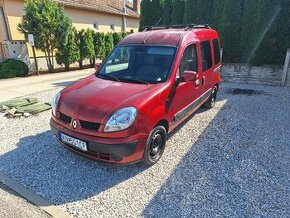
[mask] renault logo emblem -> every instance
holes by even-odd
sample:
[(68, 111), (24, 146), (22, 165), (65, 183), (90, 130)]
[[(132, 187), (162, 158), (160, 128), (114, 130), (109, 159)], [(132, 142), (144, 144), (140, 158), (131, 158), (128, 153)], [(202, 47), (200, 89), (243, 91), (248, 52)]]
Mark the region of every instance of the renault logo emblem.
[(76, 120), (73, 120), (72, 125), (73, 128), (76, 129), (78, 125)]

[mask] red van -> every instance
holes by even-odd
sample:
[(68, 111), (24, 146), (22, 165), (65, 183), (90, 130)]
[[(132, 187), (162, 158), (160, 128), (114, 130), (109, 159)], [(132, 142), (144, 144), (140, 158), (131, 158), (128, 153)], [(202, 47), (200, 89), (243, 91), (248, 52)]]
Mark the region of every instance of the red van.
[(99, 66), (96, 73), (66, 88), (56, 95), (53, 104), (52, 116), (50, 124), (53, 131), (59, 141), (69, 149), (85, 156), (98, 160), (116, 164), (122, 164), (142, 161), (148, 165), (153, 165), (160, 159), (164, 151), (167, 135), (184, 120), (202, 105), (210, 109), (214, 106), (221, 79), (220, 72), (221, 66), (219, 34), (207, 25), (192, 25), (166, 26), (148, 27), (142, 32), (132, 34), (123, 39), (114, 49), (101, 66)]

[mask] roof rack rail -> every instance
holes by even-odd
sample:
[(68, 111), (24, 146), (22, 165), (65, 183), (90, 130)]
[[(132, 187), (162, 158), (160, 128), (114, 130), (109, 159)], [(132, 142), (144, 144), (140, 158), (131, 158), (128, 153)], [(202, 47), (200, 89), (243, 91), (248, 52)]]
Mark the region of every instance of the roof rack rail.
[(177, 25), (165, 25), (151, 26), (147, 26), (143, 27), (143, 31), (161, 30), (164, 29), (183, 29), (187, 30), (203, 28), (206, 29), (211, 29), (210, 25), (208, 24), (201, 24), (203, 25), (197, 24), (181, 24)]

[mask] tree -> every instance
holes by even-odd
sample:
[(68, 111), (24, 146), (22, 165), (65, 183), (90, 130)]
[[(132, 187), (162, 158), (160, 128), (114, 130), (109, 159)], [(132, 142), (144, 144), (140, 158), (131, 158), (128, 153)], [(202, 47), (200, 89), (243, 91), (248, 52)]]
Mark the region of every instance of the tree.
[[(281, 12), (281, 5), (279, 4), (280, 0), (261, 0), (257, 3), (260, 3), (259, 6), (254, 5), (249, 1), (245, 0), (245, 11), (244, 24), (246, 28), (249, 28), (249, 30), (244, 29), (243, 34), (245, 38), (245, 43), (248, 44), (250, 49), (249, 52), (248, 62), (255, 65), (260, 65), (264, 63), (278, 63), (278, 56), (281, 61), (285, 54), (285, 50), (281, 53), (282, 44), (279, 45), (279, 41), (283, 41), (284, 37), (280, 37), (281, 34), (276, 33), (287, 32), (287, 27), (282, 31), (281, 31), (289, 19), (288, 20), (286, 15), (279, 23), (283, 10)], [(249, 18), (252, 18), (254, 19), (251, 24), (247, 23)], [(284, 9), (288, 7), (283, 7)], [(280, 63), (282, 64), (282, 60)], [(248, 18), (246, 16), (250, 17)]]
[(113, 41), (115, 43), (113, 43), (115, 47), (122, 39), (124, 37), (122, 36), (122, 32), (119, 33), (115, 32), (113, 34)]
[(162, 17), (163, 13), (162, 2), (159, 0), (143, 0), (141, 3), (140, 23), (140, 29), (141, 31), (144, 26), (149, 26), (156, 25), (159, 21), (159, 24), (162, 23)]
[(150, 3), (149, 1), (151, 0), (142, 0), (141, 2), (140, 17), (140, 21), (139, 30), (142, 30), (142, 28), (150, 23)]
[(83, 29), (79, 31), (78, 31), (76, 35), (76, 43), (78, 47), (79, 51), (79, 61), (78, 59), (79, 66), (82, 70), (83, 67), (83, 59), (84, 61), (87, 57), (87, 55), (88, 57), (85, 43), (85, 30)]
[(185, 0), (185, 10), (183, 20), (184, 23), (197, 23), (197, 6), (198, 0)]
[(226, 0), (224, 4), (224, 8), (222, 12), (221, 19), (222, 26), (220, 29), (220, 37), (223, 43), (223, 47), (225, 52), (225, 55), (224, 57), (226, 61), (230, 61), (228, 55), (226, 55), (236, 51), (241, 50), (241, 44), (239, 43), (241, 36), (241, 6), (239, 2), (240, 1), (232, 0)]
[(224, 49), (224, 62), (230, 62), (245, 61), (250, 60), (250, 63), (256, 65), (267, 64), (283, 64), (285, 56), (286, 49), (290, 47), (290, 42), (289, 38), (290, 32), (290, 21), (289, 17), (290, 11), (290, 2), (287, 0), (199, 0), (160, 0), (157, 2), (154, 0), (143, 0), (141, 4), (141, 26), (151, 25), (155, 25), (158, 20), (156, 17), (160, 17), (160, 12), (158, 4), (162, 6), (163, 10), (163, 24), (170, 24), (190, 23), (203, 24), (208, 23), (219, 32), (222, 45)]
[(88, 58), (90, 59), (90, 63), (92, 67), (94, 64), (94, 60), (96, 56), (95, 54), (94, 37), (94, 32), (88, 29), (86, 30), (83, 29), (79, 31), (76, 36), (76, 43), (78, 47), (79, 51), (79, 58), (78, 63), (79, 61), (79, 66), (82, 70), (83, 66), (83, 61)]
[(219, 33), (220, 31), (220, 30), (223, 25), (222, 21), (220, 20), (222, 19), (221, 15), (223, 11), (225, 0), (214, 0), (213, 5), (214, 11), (213, 9), (212, 16), (213, 16), (212, 23), (213, 28), (215, 28)]
[(94, 42), (95, 47), (95, 51), (96, 57), (102, 60), (104, 60), (106, 54), (105, 47), (105, 34), (103, 33), (97, 32), (95, 35), (95, 44)]
[(69, 70), (70, 64), (74, 63), (79, 60), (79, 51), (78, 47), (76, 43), (76, 36), (77, 32), (75, 28), (71, 28), (69, 32), (68, 38), (67, 42), (63, 44), (59, 44), (57, 48), (56, 56), (56, 60), (59, 65), (64, 64), (66, 72), (67, 71)]
[(87, 29), (84, 35), (85, 37), (85, 47), (87, 55), (87, 58), (91, 59), (90, 60), (90, 64), (92, 68), (95, 64), (95, 59), (96, 55), (95, 54), (94, 37), (95, 33), (94, 30), (88, 29)]
[[(197, 18), (196, 23), (199, 24), (211, 24), (212, 20), (212, 16), (214, 11), (213, 4), (213, 0), (200, 0), (196, 1), (196, 8)], [(239, 0), (236, 0), (236, 2), (239, 2)]]
[(172, 9), (173, 5), (172, 0), (165, 0), (163, 6), (163, 21), (162, 23), (166, 25), (170, 25), (171, 23)]
[(112, 51), (114, 47), (114, 43), (113, 34), (111, 33), (107, 33), (105, 36), (105, 56), (108, 56), (111, 51)]
[(57, 4), (56, 2), (47, 0), (26, 0), (24, 8), (25, 14), (22, 19), (21, 23), (18, 26), (18, 30), (27, 36), (28, 33), (34, 35), (36, 49), (39, 49), (45, 53), (48, 68), (49, 72), (53, 72), (54, 68), (54, 53), (58, 45), (65, 44), (68, 38), (69, 32), (70, 27), (71, 29), (71, 22), (69, 18), (64, 14), (64, 9)]
[(184, 12), (184, 5), (185, 7), (184, 2), (185, 4), (184, 0), (173, 0), (172, 18), (172, 24), (182, 24), (183, 20)]
[(130, 34), (132, 33), (126, 32), (121, 32), (122, 38), (124, 38)]

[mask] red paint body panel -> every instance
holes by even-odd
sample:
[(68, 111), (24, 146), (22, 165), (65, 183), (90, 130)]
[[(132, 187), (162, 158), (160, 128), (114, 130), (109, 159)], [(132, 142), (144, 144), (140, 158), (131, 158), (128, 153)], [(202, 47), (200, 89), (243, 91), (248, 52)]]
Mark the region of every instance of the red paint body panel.
[[(116, 144), (138, 141), (134, 154), (127, 157), (123, 157), (121, 161), (115, 161), (111, 159), (106, 161), (112, 163), (126, 163), (138, 161), (142, 158), (147, 139), (154, 126), (161, 121), (168, 123), (169, 133), (208, 99), (201, 99), (194, 107), (187, 111), (185, 116), (177, 120), (176, 117), (177, 113), (187, 108), (191, 103), (196, 101), (208, 91), (221, 82), (220, 71), (219, 67), (222, 63), (214, 64), (214, 53), (212, 47), (212, 58), (213, 64), (212, 68), (205, 72), (202, 72), (202, 64), (200, 46), (200, 42), (206, 40), (210, 40), (212, 45), (212, 39), (218, 39), (218, 35), (216, 31), (210, 29), (180, 30), (172, 30), (160, 30), (136, 33), (128, 36), (119, 44), (120, 46), (134, 44), (166, 46), (176, 46), (177, 49), (172, 67), (171, 72), (166, 82), (155, 84), (135, 84), (101, 79), (92, 75), (66, 88), (61, 92), (61, 96), (58, 104), (56, 117), (52, 116), (51, 124), (52, 128), (71, 136), (83, 140), (112, 145)], [(200, 80), (205, 77), (205, 84), (197, 86), (196, 81), (180, 82), (178, 85), (176, 81), (178, 70), (185, 48), (192, 43), (196, 43), (198, 59), (198, 69), (196, 80)], [(119, 109), (126, 107), (135, 107), (138, 113), (135, 121), (133, 125), (127, 129), (119, 132), (105, 133), (104, 128), (109, 118)], [(67, 115), (80, 124), (81, 120), (97, 123), (100, 125), (98, 131), (84, 129), (78, 125), (77, 129), (73, 129), (71, 123), (66, 123), (60, 120), (60, 113)], [(98, 159), (96, 156), (79, 151), (81, 154)]]

